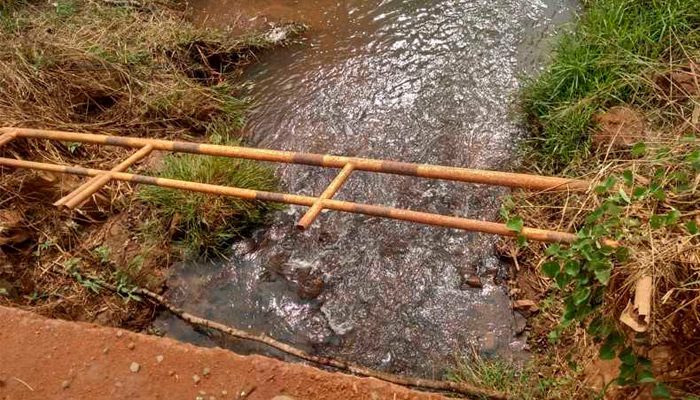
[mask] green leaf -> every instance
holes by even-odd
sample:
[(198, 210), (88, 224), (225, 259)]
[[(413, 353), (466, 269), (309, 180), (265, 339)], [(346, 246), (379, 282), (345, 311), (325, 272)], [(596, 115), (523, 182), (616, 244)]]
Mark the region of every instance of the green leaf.
[(628, 204), (632, 203), (630, 198), (621, 186), (619, 189), (619, 193), (622, 199)]
[(562, 273), (558, 273), (555, 278), (555, 281), (557, 285), (560, 289), (562, 289), (571, 281), (571, 277), (569, 275)]
[(555, 343), (559, 340), (560, 336), (560, 331), (557, 329), (553, 330), (548, 334), (548, 339), (551, 343)]
[(546, 249), (544, 253), (548, 256), (552, 256), (559, 255), (561, 251), (561, 245), (557, 243), (549, 245)]
[(580, 264), (576, 261), (570, 260), (572, 261), (567, 261), (564, 266), (564, 272), (568, 274), (568, 275), (575, 276), (579, 273), (580, 269)]
[(595, 188), (596, 193), (601, 194), (603, 194), (607, 192), (615, 185), (616, 181), (615, 177), (613, 176), (609, 176), (603, 183)]
[(626, 171), (623, 171), (623, 178), (625, 182), (628, 186), (631, 186), (632, 185), (634, 180), (632, 171), (628, 170), (624, 170)]
[(626, 365), (632, 366), (636, 365), (637, 361), (637, 358), (633, 352), (630, 348), (625, 348), (624, 350), (620, 352), (619, 357), (622, 363)]
[(521, 232), (524, 225), (523, 219), (519, 216), (516, 216), (511, 218), (506, 222), (506, 226), (509, 230), (517, 232)]
[(608, 340), (601, 347), (599, 353), (599, 358), (603, 360), (611, 360), (615, 358), (616, 354), (616, 345), (612, 342)]
[(550, 278), (554, 278), (559, 273), (560, 269), (560, 265), (556, 262), (551, 261), (549, 262), (545, 262), (542, 266), (542, 271), (544, 275)]
[(664, 224), (666, 220), (666, 215), (652, 215), (649, 220), (649, 223), (652, 229), (657, 229), (661, 228)]
[(635, 157), (639, 157), (645, 154), (646, 152), (646, 144), (643, 142), (639, 142), (635, 144), (634, 144), (631, 150), (631, 154)]
[(576, 305), (580, 305), (586, 302), (588, 299), (590, 295), (591, 291), (589, 287), (582, 287), (578, 289), (573, 293), (573, 298)]
[(671, 397), (670, 393), (664, 384), (658, 382), (652, 390), (652, 396), (656, 398), (662, 398), (667, 399)]
[(596, 270), (595, 273), (596, 278), (601, 284), (605, 285), (609, 282), (611, 274), (611, 268), (604, 268), (606, 269)]
[(641, 187), (635, 187), (633, 190), (633, 197), (640, 199), (644, 197), (647, 194), (648, 190), (647, 188)]
[(686, 228), (691, 235), (695, 235), (698, 234), (699, 231), (698, 226), (695, 220), (690, 220), (685, 224)]
[(639, 383), (651, 383), (656, 382), (656, 380), (652, 372), (648, 370), (643, 370), (645, 371), (641, 371), (638, 375), (638, 379), (637, 379)]
[(680, 218), (681, 214), (678, 210), (674, 209), (666, 215), (666, 219), (665, 223), (667, 226), (670, 225), (674, 225)]

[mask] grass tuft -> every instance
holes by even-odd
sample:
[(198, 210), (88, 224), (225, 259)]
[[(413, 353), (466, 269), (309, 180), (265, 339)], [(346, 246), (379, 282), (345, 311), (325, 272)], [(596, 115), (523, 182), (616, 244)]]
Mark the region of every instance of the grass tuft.
[[(176, 231), (177, 242), (184, 250), (187, 256), (218, 254), (233, 239), (264, 221), (267, 212), (277, 207), (268, 203), (250, 201), (227, 197), (148, 186), (140, 189), (139, 198), (148, 204), (154, 205), (161, 220), (170, 221), (170, 229)], [(277, 180), (269, 167), (254, 161), (221, 157), (186, 154), (167, 156), (159, 173), (160, 177), (259, 190), (273, 190), (277, 185)], [(229, 141), (227, 144), (236, 144)]]

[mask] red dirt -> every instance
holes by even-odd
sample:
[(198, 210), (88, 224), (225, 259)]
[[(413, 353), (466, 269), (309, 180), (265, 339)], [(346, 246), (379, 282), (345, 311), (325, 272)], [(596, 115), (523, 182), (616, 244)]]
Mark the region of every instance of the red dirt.
[[(0, 400), (27, 399), (251, 399), (287, 399), (443, 399), (441, 395), (418, 392), (377, 380), (324, 371), (305, 365), (288, 363), (260, 356), (243, 356), (221, 349), (202, 348), (168, 339), (89, 324), (47, 319), (28, 312), (0, 306), (0, 321), (4, 321), (0, 330)], [(138, 372), (131, 372), (133, 362), (140, 364)], [(194, 374), (202, 379), (196, 384)]]

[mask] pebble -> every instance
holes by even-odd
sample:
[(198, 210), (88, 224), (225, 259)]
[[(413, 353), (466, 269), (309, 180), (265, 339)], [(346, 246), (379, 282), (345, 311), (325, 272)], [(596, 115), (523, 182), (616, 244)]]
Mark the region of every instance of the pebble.
[(279, 395), (274, 397), (270, 400), (295, 400), (294, 398), (286, 395)]
[(164, 356), (162, 355), (157, 355), (156, 358), (157, 363), (162, 363), (163, 359), (164, 361)]
[(203, 396), (206, 395), (206, 392), (202, 390), (201, 389), (198, 393)]
[(173, 376), (175, 375), (175, 371), (174, 370), (170, 370), (168, 373), (169, 376)]
[(132, 373), (136, 373), (139, 372), (140, 368), (140, 366), (138, 363), (134, 362), (132, 362), (130, 366), (130, 370)]
[(70, 386), (70, 381), (68, 380), (64, 380), (62, 383), (62, 388), (65, 389), (69, 388)]
[(221, 392), (222, 396), (226, 396), (228, 395), (228, 391), (226, 390), (222, 390)]
[(120, 338), (123, 336), (123, 332), (121, 331), (117, 331), (116, 335), (119, 339)]
[(208, 376), (210, 373), (210, 369), (206, 367), (203, 370), (202, 375), (204, 376)]
[(198, 384), (201, 380), (201, 379), (198, 375), (194, 374), (192, 378), (195, 384)]
[(129, 350), (134, 350), (135, 348), (135, 343), (133, 342), (129, 342), (129, 344), (127, 346)]
[(109, 347), (105, 347), (102, 351), (103, 354), (107, 354), (109, 351)]

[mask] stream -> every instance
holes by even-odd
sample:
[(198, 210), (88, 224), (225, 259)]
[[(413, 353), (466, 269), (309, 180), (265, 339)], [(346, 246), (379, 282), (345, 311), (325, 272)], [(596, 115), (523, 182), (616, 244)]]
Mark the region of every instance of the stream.
[[(547, 58), (546, 40), (556, 27), (569, 20), (577, 7), (573, 0), (273, 0), (197, 0), (193, 5), (201, 19), (218, 27), (250, 14), (272, 21), (301, 21), (311, 26), (305, 43), (267, 53), (247, 74), (257, 106), (249, 119), (250, 144), (258, 147), (499, 170), (513, 168), (515, 147), (523, 133), (512, 117), (519, 76), (536, 70)], [(526, 357), (524, 318), (513, 312), (505, 285), (505, 267), (493, 251), (497, 238), (488, 235), (335, 212), (324, 212), (306, 233), (293, 228), (307, 208), (291, 206), (276, 215), (271, 226), (234, 245), (228, 261), (183, 263), (174, 267), (168, 282), (168, 298), (191, 313), (255, 332), (262, 332), (313, 353), (341, 358), (387, 371), (439, 378), (460, 356), (474, 352), (513, 360)], [(507, 189), (391, 175), (355, 172), (335, 198), (482, 219), (495, 219)], [(203, 345), (228, 347), (239, 352), (273, 354), (269, 349), (193, 329), (167, 313), (159, 316), (154, 326), (171, 337)], [(286, 192), (318, 196), (339, 171), (304, 166), (275, 165)], [(467, 284), (478, 278), (482, 287)]]

